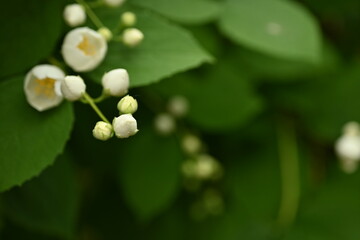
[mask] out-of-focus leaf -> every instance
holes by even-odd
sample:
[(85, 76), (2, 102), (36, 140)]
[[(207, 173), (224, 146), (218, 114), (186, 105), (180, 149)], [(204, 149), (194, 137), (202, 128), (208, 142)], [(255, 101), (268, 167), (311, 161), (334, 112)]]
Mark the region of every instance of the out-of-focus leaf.
[(61, 153), (70, 134), (72, 128), (73, 116), (71, 104), (65, 103), (58, 107), (44, 112), (38, 112), (29, 105), (26, 100), (23, 91), (23, 77), (18, 77), (0, 83), (0, 87), (3, 91), (0, 97), (0, 104), (1, 108), (0, 117), (0, 153), (0, 191), (4, 191), (14, 186), (22, 184), (25, 181), (39, 174), (45, 168), (53, 163), (57, 155)]
[(151, 128), (142, 127), (139, 133), (128, 141), (120, 154), (119, 178), (123, 191), (125, 200), (135, 213), (140, 220), (148, 220), (167, 208), (171, 204), (179, 190), (180, 178), (180, 165), (182, 158), (182, 154), (175, 138), (171, 137), (163, 137), (157, 136)]
[[(134, 48), (125, 47), (121, 42), (110, 42), (106, 59), (94, 72), (90, 73), (90, 77), (100, 83), (102, 75), (106, 72), (116, 68), (124, 68), (128, 70), (131, 80), (131, 86), (138, 86), (147, 85), (172, 75), (198, 66), (206, 62), (211, 62), (212, 58), (196, 41), (191, 34), (184, 29), (168, 22), (162, 18), (150, 13), (146, 11), (136, 11), (138, 22), (137, 26), (144, 34), (144, 41), (138, 46)], [(120, 11), (110, 9), (99, 13), (107, 24), (109, 26), (116, 27), (119, 20)]]
[(139, 6), (147, 8), (159, 13), (166, 17), (178, 22), (188, 24), (199, 24), (204, 23), (210, 21), (214, 19), (218, 16), (220, 8), (220, 4), (218, 2), (211, 0), (183, 0), (179, 1), (159, 0), (135, 0), (131, 2)]
[(1, 33), (0, 44), (0, 53), (2, 60), (0, 63), (0, 79), (23, 71), (33, 66), (43, 59), (49, 56), (52, 52), (61, 34), (62, 24), (62, 15), (64, 4), (64, 0), (55, 1), (29, 0), (13, 0), (11, 1), (3, 2), (0, 11)]
[(205, 130), (217, 132), (221, 131), (228, 130), (242, 126), (257, 114), (258, 114), (262, 107), (261, 99), (255, 94), (246, 76), (242, 72), (240, 68), (236, 68), (230, 61), (223, 61), (213, 67), (204, 75), (196, 75), (184, 74), (176, 76), (175, 78), (161, 83), (156, 87), (166, 96), (178, 95), (179, 94), (185, 96), (189, 101), (189, 109), (188, 118), (194, 123)]
[(7, 217), (13, 222), (29, 230), (42, 233), (70, 239), (74, 234), (76, 220), (77, 216), (78, 198), (78, 191), (73, 168), (70, 163), (68, 155), (63, 155), (57, 159), (55, 165), (50, 167), (46, 170), (38, 177), (26, 183), (21, 187), (15, 188), (8, 192), (4, 193), (3, 197), (4, 203), (4, 211)]
[(220, 23), (221, 30), (230, 38), (236, 42), (252, 49), (271, 55), (286, 59), (301, 60), (311, 62), (319, 62), (321, 53), (321, 37), (319, 29), (315, 19), (300, 5), (292, 1), (270, 0), (227, 0), (225, 8), (221, 16)]

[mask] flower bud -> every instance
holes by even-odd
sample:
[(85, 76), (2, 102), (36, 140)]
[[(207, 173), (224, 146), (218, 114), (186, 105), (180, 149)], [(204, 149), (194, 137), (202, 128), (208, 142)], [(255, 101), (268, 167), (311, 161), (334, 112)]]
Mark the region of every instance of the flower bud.
[(131, 27), (135, 25), (137, 20), (136, 15), (132, 12), (124, 12), (121, 16), (121, 21), (123, 25), (127, 27)]
[(64, 15), (64, 19), (67, 24), (72, 27), (75, 27), (85, 23), (86, 19), (86, 14), (84, 8), (79, 4), (70, 4), (65, 7), (63, 15)]
[(96, 139), (100, 140), (105, 141), (109, 139), (113, 136), (113, 130), (112, 125), (103, 121), (98, 121), (95, 126), (93, 130), (93, 135)]
[(112, 96), (121, 96), (125, 95), (128, 91), (129, 85), (129, 76), (126, 70), (122, 69), (118, 68), (120, 69), (115, 69), (110, 71), (110, 72), (105, 73), (102, 78), (102, 83), (103, 87), (107, 94), (111, 95)]
[(182, 139), (182, 140), (181, 144), (183, 149), (186, 153), (191, 155), (194, 154), (198, 153), (201, 149), (202, 145), (202, 143), (199, 138), (194, 135), (190, 134), (186, 134)]
[(105, 4), (111, 7), (118, 7), (122, 5), (125, 1), (126, 0), (104, 0)]
[(97, 32), (106, 40), (109, 41), (112, 39), (113, 35), (111, 31), (107, 28), (106, 27), (103, 27), (99, 28)]
[(220, 165), (216, 159), (211, 156), (206, 154), (201, 154), (203, 155), (198, 156), (196, 160), (197, 162), (196, 174), (199, 179), (204, 179), (202, 180), (211, 179), (217, 179), (221, 177), (222, 173), (222, 169)]
[(61, 91), (65, 99), (69, 100), (70, 101), (74, 101), (79, 100), (82, 96), (83, 92), (84, 94), (86, 90), (86, 86), (83, 80), (80, 76), (66, 76), (62, 82), (61, 85)]
[(123, 97), (118, 103), (117, 107), (120, 112), (120, 113), (127, 114), (132, 114), (136, 112), (138, 107), (138, 104), (136, 98), (135, 100), (132, 96), (126, 95), (128, 96)]
[(175, 96), (170, 99), (168, 105), (168, 109), (170, 113), (176, 117), (183, 117), (187, 114), (188, 110), (188, 101), (185, 97), (178, 95), (180, 96)]
[(157, 116), (156, 117), (154, 121), (155, 128), (158, 133), (164, 135), (168, 135), (172, 133), (175, 129), (176, 127), (176, 123), (173, 117), (170, 115), (166, 113), (162, 113)]
[(115, 134), (118, 138), (127, 138), (134, 135), (138, 132), (137, 126), (137, 122), (135, 118), (130, 114), (123, 114), (113, 120), (113, 127)]
[(122, 37), (123, 37), (123, 42), (126, 46), (133, 47), (134, 47), (140, 44), (144, 38), (144, 36), (142, 32), (139, 29), (135, 28), (131, 28), (124, 30)]

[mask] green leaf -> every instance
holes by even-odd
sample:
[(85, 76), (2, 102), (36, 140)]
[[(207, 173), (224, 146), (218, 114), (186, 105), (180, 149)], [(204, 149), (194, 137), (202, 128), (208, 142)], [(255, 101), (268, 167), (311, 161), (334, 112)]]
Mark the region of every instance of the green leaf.
[(159, 0), (135, 0), (131, 2), (136, 5), (150, 9), (168, 18), (181, 23), (190, 24), (201, 24), (213, 20), (218, 16), (220, 8), (219, 3), (212, 0), (183, 0), (179, 1)]
[(182, 159), (182, 154), (175, 138), (171, 137), (163, 137), (157, 136), (151, 128), (140, 128), (139, 133), (131, 139), (128, 142), (121, 153), (121, 161), (119, 169), (119, 179), (123, 189), (124, 197), (128, 204), (136, 214), (139, 219), (144, 220), (148, 220), (167, 208), (173, 201), (179, 189), (180, 179), (180, 163)]
[(0, 9), (0, 18), (2, 34), (0, 40), (0, 54), (4, 60), (0, 62), (0, 79), (13, 74), (21, 72), (33, 66), (43, 59), (49, 56), (52, 52), (61, 34), (63, 17), (62, 14), (64, 5), (62, 0), (58, 1), (29, 0), (11, 0), (3, 3)]
[(75, 174), (67, 155), (63, 155), (56, 161), (55, 165), (48, 168), (38, 177), (33, 179), (22, 186), (5, 193), (3, 196), (5, 206), (4, 211), (7, 217), (14, 223), (32, 231), (37, 231), (46, 234), (60, 236), (69, 239), (74, 235), (77, 213), (78, 202), (79, 198), (76, 185)]
[(0, 191), (4, 191), (14, 186), (22, 184), (25, 181), (37, 175), (45, 168), (53, 163), (57, 155), (61, 153), (70, 134), (72, 128), (73, 116), (71, 104), (67, 103), (63, 103), (60, 107), (44, 112), (38, 112), (29, 105), (26, 100), (23, 91), (23, 77), (18, 77), (0, 83), (0, 89), (4, 90), (0, 97), (0, 105), (2, 106), (0, 114), (0, 153)]
[(271, 55), (287, 59), (308, 61), (309, 62), (319, 62), (321, 53), (321, 37), (318, 25), (315, 20), (309, 13), (309, 12), (300, 5), (292, 1), (276, 0), (227, 0), (225, 9), (221, 15), (220, 24), (221, 30), (230, 38), (236, 42), (252, 49)]
[[(100, 82), (102, 75), (106, 72), (116, 68), (124, 68), (128, 70), (131, 82), (131, 87), (140, 86), (149, 84), (170, 76), (176, 73), (184, 71), (198, 66), (205, 62), (208, 62), (212, 60), (211, 56), (206, 53), (198, 44), (194, 38), (185, 30), (173, 24), (169, 23), (163, 19), (149, 12), (137, 11), (138, 23), (137, 28), (144, 32), (144, 41), (138, 46), (134, 48), (129, 48), (118, 42), (110, 42), (106, 60), (89, 76), (95, 81)], [(120, 12), (115, 10), (109, 10), (99, 13), (107, 24), (109, 26), (116, 26), (119, 18)]]
[(257, 114), (259, 113), (262, 107), (262, 102), (255, 94), (246, 76), (239, 69), (236, 69), (232, 66), (230, 61), (223, 61), (213, 67), (204, 75), (188, 74), (179, 75), (172, 79), (161, 83), (156, 87), (164, 94), (170, 97), (173, 95), (184, 95), (190, 102), (188, 117), (192, 122), (205, 130), (214, 132), (230, 130), (234, 128), (240, 127), (245, 124)]

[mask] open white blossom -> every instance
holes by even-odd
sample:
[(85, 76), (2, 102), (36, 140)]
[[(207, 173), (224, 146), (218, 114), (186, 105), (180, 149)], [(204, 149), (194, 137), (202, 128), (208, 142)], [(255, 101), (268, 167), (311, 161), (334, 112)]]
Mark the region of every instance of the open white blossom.
[(79, 100), (82, 96), (83, 93), (85, 93), (86, 87), (86, 86), (83, 79), (79, 76), (66, 76), (62, 82), (61, 86), (61, 90), (64, 97), (66, 99), (70, 101), (74, 101)]
[(107, 94), (111, 95), (112, 96), (121, 96), (125, 95), (128, 91), (129, 85), (129, 77), (128, 72), (124, 69), (118, 68), (120, 69), (115, 69), (108, 72), (103, 75), (102, 79), (102, 83), (103, 87)]
[(354, 122), (348, 122), (344, 127), (343, 131), (343, 135), (336, 141), (335, 148), (337, 154), (339, 158), (342, 169), (347, 173), (351, 173), (355, 172), (357, 168), (360, 161), (360, 127), (358, 123)]
[(107, 50), (107, 43), (105, 39), (102, 35), (95, 31), (87, 27), (83, 27), (74, 29), (68, 33), (65, 37), (62, 47), (62, 54), (65, 61), (68, 65), (76, 71), (80, 72), (84, 72), (92, 70), (98, 66), (103, 60), (106, 54)]
[(123, 114), (113, 120), (113, 127), (115, 134), (118, 138), (127, 138), (134, 135), (138, 132), (137, 126), (137, 122), (135, 118), (130, 114)]
[(96, 139), (100, 140), (105, 141), (109, 139), (113, 136), (113, 129), (111, 124), (103, 121), (98, 121), (95, 126), (93, 130), (93, 135)]
[(123, 41), (123, 42), (126, 46), (133, 47), (134, 47), (138, 45), (143, 41), (144, 37), (144, 35), (139, 29), (135, 28), (129, 28), (125, 30), (124, 31), (122, 35)]
[(104, 0), (105, 4), (111, 7), (118, 7), (122, 5), (125, 1), (126, 0)]
[(24, 85), (24, 89), (27, 101), (34, 108), (39, 111), (43, 111), (57, 106), (61, 103), (63, 99), (60, 88), (61, 82), (65, 76), (64, 72), (59, 68), (52, 65), (45, 64), (41, 65), (38, 65), (31, 69), (27, 74), (25, 78)]
[(86, 21), (86, 14), (84, 8), (79, 4), (68, 4), (64, 9), (64, 14), (63, 12), (65, 22), (69, 25), (69, 26), (74, 27), (78, 26), (82, 24)]

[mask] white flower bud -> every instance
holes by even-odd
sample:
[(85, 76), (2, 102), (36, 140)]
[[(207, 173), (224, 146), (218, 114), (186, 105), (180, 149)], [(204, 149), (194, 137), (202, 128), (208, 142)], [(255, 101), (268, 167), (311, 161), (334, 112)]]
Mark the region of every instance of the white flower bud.
[(138, 104), (136, 98), (135, 100), (132, 96), (126, 95), (128, 96), (123, 97), (118, 103), (117, 107), (120, 112), (120, 113), (127, 114), (132, 114), (136, 112), (138, 107)]
[(113, 35), (111, 31), (107, 28), (106, 27), (103, 27), (99, 28), (97, 32), (102, 36), (103, 36), (105, 40), (110, 41), (112, 39)]
[(113, 130), (112, 125), (103, 121), (98, 121), (95, 126), (93, 130), (93, 135), (96, 139), (100, 140), (105, 141), (109, 139), (113, 136)]
[(137, 20), (136, 15), (132, 12), (124, 12), (121, 16), (121, 21), (123, 25), (127, 27), (131, 27), (135, 25)]
[(86, 90), (86, 86), (83, 79), (79, 76), (66, 76), (62, 82), (61, 85), (61, 91), (65, 99), (69, 100), (70, 101), (75, 101), (80, 99), (85, 92)]
[(168, 135), (172, 133), (175, 129), (176, 127), (176, 123), (173, 117), (170, 115), (166, 113), (162, 113), (155, 117), (154, 123), (156, 131), (160, 134), (164, 135)]
[(182, 117), (186, 115), (188, 111), (188, 101), (185, 97), (178, 95), (180, 96), (175, 96), (170, 99), (168, 105), (168, 111), (176, 117)]
[(137, 126), (137, 122), (135, 118), (130, 114), (123, 114), (113, 120), (113, 127), (115, 134), (118, 138), (127, 138), (134, 135), (138, 132)]
[(107, 93), (108, 94), (112, 96), (121, 96), (125, 95), (128, 91), (129, 85), (129, 77), (128, 72), (124, 69), (118, 68), (120, 69), (115, 69), (110, 71), (110, 72), (105, 73), (102, 78), (102, 84), (104, 89)]
[(359, 123), (355, 122), (349, 122), (345, 124), (343, 128), (343, 134), (348, 136), (351, 135), (351, 136), (360, 135), (360, 127)]
[(201, 154), (203, 155), (198, 156), (196, 160), (197, 161), (196, 174), (199, 179), (217, 179), (221, 177), (222, 173), (222, 169), (220, 165), (217, 161), (216, 159), (211, 156), (206, 154)]
[(118, 7), (122, 5), (125, 1), (126, 0), (104, 0), (105, 4), (111, 7)]
[(106, 54), (107, 50), (107, 43), (103, 36), (97, 32), (87, 27), (83, 27), (74, 29), (68, 33), (65, 37), (62, 47), (62, 54), (65, 61), (68, 65), (76, 71), (80, 72), (84, 72), (92, 70), (98, 66), (103, 60)]
[(39, 111), (43, 111), (57, 106), (61, 103), (63, 99), (60, 88), (61, 82), (65, 76), (64, 72), (59, 68), (52, 65), (45, 64), (41, 65), (38, 65), (31, 69), (27, 74), (25, 78), (24, 85), (24, 89), (27, 101), (34, 108)]
[(144, 36), (142, 32), (139, 29), (135, 28), (131, 28), (124, 30), (124, 31), (122, 35), (123, 39), (123, 43), (127, 46), (132, 47), (134, 47), (140, 44), (144, 38)]
[(342, 136), (337, 140), (335, 147), (336, 152), (339, 157), (341, 162), (345, 165), (345, 169), (348, 169), (347, 172), (353, 172), (350, 169), (356, 170), (357, 165), (360, 160), (360, 135), (348, 135), (346, 134)]
[(86, 14), (84, 8), (79, 4), (70, 4), (66, 6), (64, 10), (64, 19), (67, 24), (72, 27), (75, 27), (85, 23), (86, 19)]
[(191, 134), (186, 134), (182, 139), (181, 145), (182, 145), (183, 150), (187, 153), (191, 155), (192, 154), (198, 153), (201, 149), (202, 145), (202, 143), (199, 138)]

